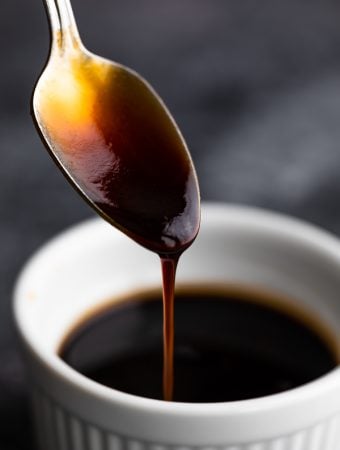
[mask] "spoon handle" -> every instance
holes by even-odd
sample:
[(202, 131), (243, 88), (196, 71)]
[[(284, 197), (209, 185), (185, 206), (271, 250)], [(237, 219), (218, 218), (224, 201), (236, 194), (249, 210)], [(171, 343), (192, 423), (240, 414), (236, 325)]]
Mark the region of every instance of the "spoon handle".
[(49, 21), (51, 38), (51, 52), (57, 51), (63, 53), (64, 53), (66, 49), (72, 48), (77, 49), (82, 45), (72, 8), (70, 0), (44, 0), (46, 10)]

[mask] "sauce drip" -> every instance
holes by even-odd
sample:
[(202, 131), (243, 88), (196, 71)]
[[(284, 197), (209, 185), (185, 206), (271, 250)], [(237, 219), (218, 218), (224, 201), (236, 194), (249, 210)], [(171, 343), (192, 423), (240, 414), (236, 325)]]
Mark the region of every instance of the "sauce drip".
[(73, 49), (51, 60), (37, 86), (39, 95), (35, 95), (34, 104), (39, 129), (53, 156), (66, 176), (71, 179), (82, 195), (106, 220), (143, 246), (159, 255), (162, 263), (164, 315), (164, 399), (171, 400), (173, 388), (173, 343), (174, 339), (173, 312), (175, 273), (179, 256), (194, 240), (199, 229), (200, 205), (197, 179), (187, 147), (175, 123), (161, 101), (148, 84), (132, 71), (101, 58), (92, 58), (90, 54)]

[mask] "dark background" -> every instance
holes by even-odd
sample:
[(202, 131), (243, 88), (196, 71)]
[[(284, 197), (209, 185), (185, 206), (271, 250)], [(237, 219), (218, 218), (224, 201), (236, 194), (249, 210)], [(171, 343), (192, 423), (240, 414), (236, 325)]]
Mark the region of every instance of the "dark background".
[[(84, 43), (92, 51), (134, 68), (152, 83), (172, 111), (188, 142), (199, 176), (203, 198), (255, 205), (285, 212), (310, 221), (339, 234), (340, 224), (340, 1), (330, 0), (74, 0), (73, 4)], [(29, 115), (29, 100), (32, 87), (45, 60), (48, 48), (48, 33), (42, 2), (38, 0), (2, 0), (0, 14), (1, 51), (0, 94), (0, 203), (1, 209), (0, 232), (0, 450), (31, 450), (33, 446), (29, 429), (29, 415), (27, 411), (25, 376), (15, 340), (11, 315), (11, 292), (16, 275), (27, 257), (48, 238), (61, 229), (92, 214), (90, 210), (69, 186), (54, 165), (37, 137)]]

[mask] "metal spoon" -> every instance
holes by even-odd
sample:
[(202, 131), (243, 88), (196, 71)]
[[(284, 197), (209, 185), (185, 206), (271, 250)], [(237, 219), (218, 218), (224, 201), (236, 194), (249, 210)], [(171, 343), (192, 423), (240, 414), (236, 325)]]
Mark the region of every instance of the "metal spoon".
[(81, 42), (69, 0), (45, 0), (51, 34), (51, 45), (48, 61), (35, 87), (32, 103), (33, 116), (43, 141), (61, 170), (87, 201), (102, 217), (144, 246), (162, 255), (181, 253), (193, 240), (198, 232), (200, 211), (198, 182), (189, 152), (178, 128), (162, 101), (146, 81), (130, 69), (93, 54), (86, 50)]

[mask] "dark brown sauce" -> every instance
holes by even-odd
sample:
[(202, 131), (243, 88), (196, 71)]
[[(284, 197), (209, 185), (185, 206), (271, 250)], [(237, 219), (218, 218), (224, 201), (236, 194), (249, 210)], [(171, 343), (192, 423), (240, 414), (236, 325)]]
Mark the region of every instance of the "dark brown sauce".
[[(287, 304), (291, 303), (273, 294), (250, 290), (208, 286), (198, 287), (191, 286), (176, 293), (174, 368), (174, 385), (173, 400), (181, 402), (216, 402), (240, 400), (270, 395), (300, 386), (321, 376), (336, 367), (339, 361), (338, 347), (335, 339), (319, 319)], [(161, 379), (163, 355), (162, 344), (162, 300), (159, 291), (138, 293), (91, 313), (68, 334), (59, 351), (60, 357), (76, 370), (97, 382), (124, 392), (161, 400), (164, 395)]]
[(75, 183), (87, 200), (96, 205), (106, 219), (142, 245), (159, 254), (172, 254), (183, 251), (192, 242), (198, 231), (200, 209), (197, 179), (187, 147), (177, 127), (158, 98), (150, 93), (150, 87), (133, 73), (105, 61), (97, 62), (77, 53), (65, 61), (63, 57), (55, 67), (56, 77), (47, 83), (45, 95), (40, 98), (39, 106), (40, 130), (49, 143), (63, 170)]
[(174, 314), (174, 309), (175, 293), (174, 295), (176, 269), (178, 260), (174, 258), (161, 258), (163, 286), (163, 293), (162, 297), (163, 303), (163, 399), (168, 401), (173, 399), (174, 379), (174, 335), (175, 331)]
[(177, 127), (158, 97), (150, 93), (150, 87), (134, 73), (119, 66), (113, 66), (105, 60), (94, 60), (76, 51), (57, 61), (54, 67), (54, 76), (43, 78), (39, 86), (40, 95), (38, 113), (39, 130), (49, 144), (51, 152), (64, 173), (70, 178), (83, 196), (106, 220), (145, 247), (159, 254), (162, 264), (163, 279), (164, 323), (164, 398), (171, 401), (173, 386), (173, 295), (175, 279), (175, 267), (181, 254), (194, 240), (198, 232), (200, 217), (200, 205), (197, 179), (187, 147)]

